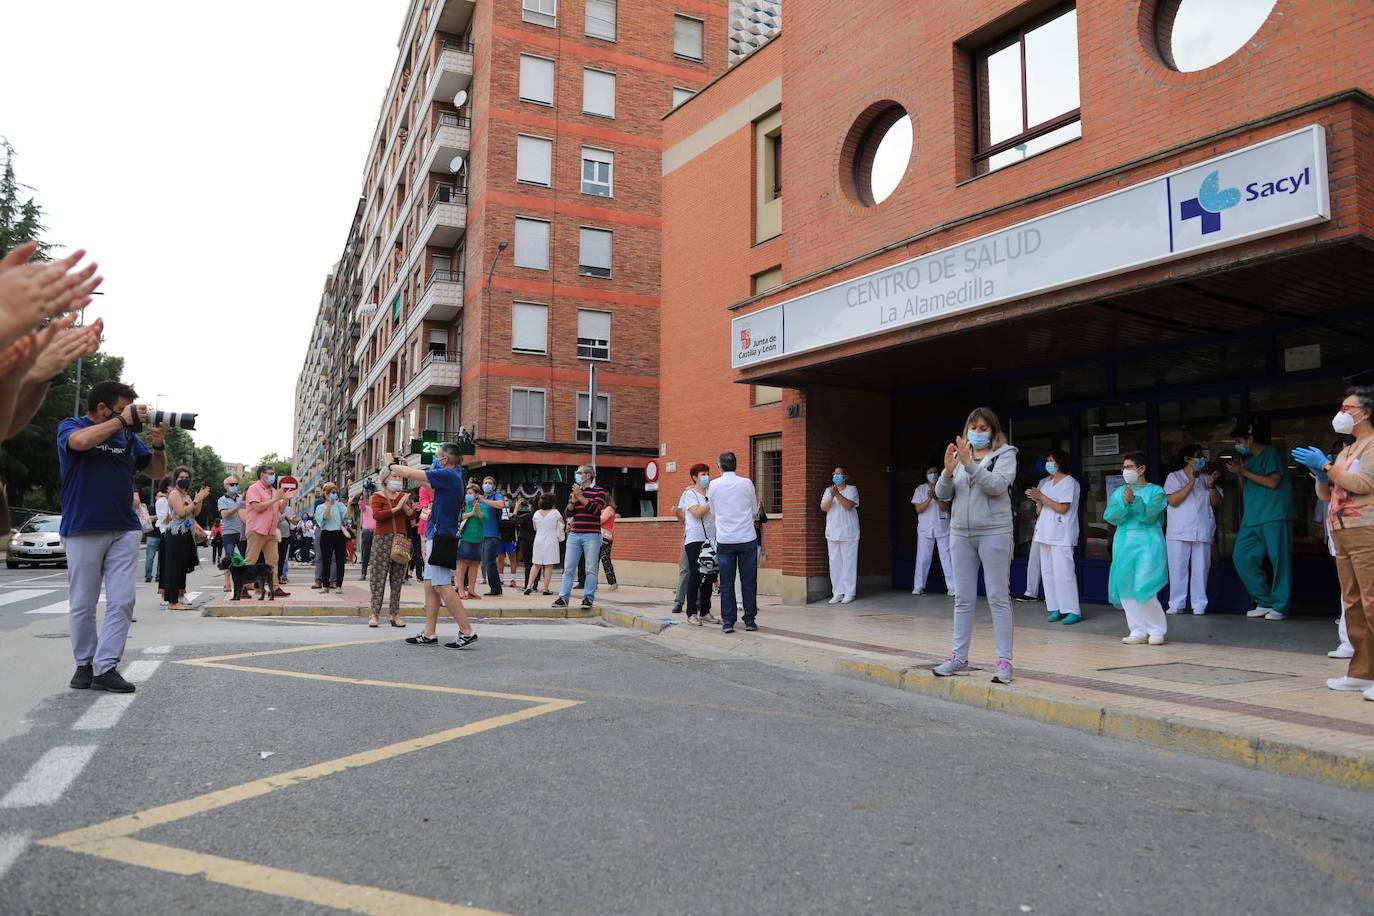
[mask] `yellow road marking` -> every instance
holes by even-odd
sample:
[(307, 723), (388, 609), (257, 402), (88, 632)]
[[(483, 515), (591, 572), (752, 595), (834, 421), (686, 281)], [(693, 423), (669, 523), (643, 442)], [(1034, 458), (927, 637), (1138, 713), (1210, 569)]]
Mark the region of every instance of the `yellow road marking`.
[(135, 833), (256, 798), (306, 782), (373, 764), (529, 719), (577, 706), (582, 701), (401, 682), (351, 678), (230, 664), (225, 661), (382, 642), (372, 639), (185, 660), (177, 664), (354, 685), (407, 689), (523, 702), (535, 704), (520, 710), (240, 784), (39, 840), (37, 844), (185, 876), (199, 876), (215, 883), (367, 914), (485, 913), (490, 912), (363, 886), (351, 885), (314, 876), (132, 839)]

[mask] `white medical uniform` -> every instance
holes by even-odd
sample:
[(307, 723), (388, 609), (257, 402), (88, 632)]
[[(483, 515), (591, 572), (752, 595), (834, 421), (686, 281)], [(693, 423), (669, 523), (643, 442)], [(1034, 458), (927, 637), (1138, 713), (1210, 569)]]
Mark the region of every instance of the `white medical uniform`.
[[(1036, 599), (1040, 596), (1042, 582), (1041, 567), (1041, 554), (1038, 543), (1033, 532), (1027, 560), (1026, 583), (1023, 593), (1025, 598)], [(1052, 478), (1047, 476), (1037, 484), (1037, 488)]]
[[(852, 596), (856, 595), (857, 555), (860, 535), (858, 514), (859, 492), (853, 484), (845, 484), (840, 491), (842, 496), (854, 504), (853, 508), (845, 508), (839, 500), (832, 498), (828, 509), (823, 509), (826, 513), (826, 535), (833, 597)], [(822, 504), (832, 488), (828, 487), (822, 494)]]
[(914, 491), (911, 501), (914, 506), (932, 499), (931, 504), (917, 516), (917, 548), (914, 572), (914, 589), (925, 591), (934, 552), (938, 549), (942, 574), (948, 591), (953, 591), (953, 569), (950, 554), (950, 512), (934, 498), (934, 486), (923, 482)]
[[(1212, 556), (1212, 544), (1215, 534), (1215, 517), (1205, 482), (1200, 478), (1183, 502), (1177, 507), (1170, 505), (1166, 511), (1166, 547), (1169, 566), (1169, 613), (1180, 613), (1191, 596), (1191, 607), (1195, 615), (1205, 614), (1208, 605), (1207, 584)], [(1167, 496), (1182, 490), (1188, 483), (1187, 472), (1180, 469), (1169, 474), (1163, 486)]]
[(1061, 514), (1048, 507), (1040, 508), (1036, 523), (1033, 545), (1039, 554), (1047, 611), (1065, 614), (1081, 614), (1073, 551), (1079, 540), (1079, 506), (1081, 489), (1078, 480), (1067, 475), (1057, 482), (1050, 476), (1041, 481), (1037, 489), (1056, 503), (1069, 503), (1069, 511)]

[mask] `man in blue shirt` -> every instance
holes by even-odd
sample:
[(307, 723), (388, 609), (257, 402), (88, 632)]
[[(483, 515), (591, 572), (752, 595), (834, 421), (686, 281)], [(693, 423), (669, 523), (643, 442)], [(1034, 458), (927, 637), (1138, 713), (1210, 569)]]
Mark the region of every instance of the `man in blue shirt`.
[[(146, 419), (146, 407), (134, 405), (135, 389), (117, 381), (107, 381), (94, 384), (88, 396), (88, 415), (63, 420), (58, 427), (57, 442), (62, 488), (60, 533), (68, 558), (70, 642), (77, 668), (69, 686), (130, 694), (136, 689), (117, 672), (133, 615), (137, 558), (142, 527), (128, 493), (135, 469), (155, 480), (165, 474), (165, 425), (148, 428), (151, 452), (132, 431)], [(97, 638), (95, 614), (103, 577), (107, 600), (106, 612)]]
[(499, 526), (505, 507), (504, 497), (496, 489), (494, 477), (488, 476), (483, 479), (481, 502), (487, 507), (484, 523), (484, 538), (482, 548), (482, 565), (488, 588), (487, 596), (501, 596), (502, 588), (497, 559), (499, 554), (500, 536)]
[(424, 582), (426, 621), (422, 632), (405, 640), (408, 644), (431, 646), (440, 642), (436, 636), (440, 603), (445, 606), (458, 625), (459, 633), (454, 642), (444, 643), (447, 648), (461, 649), (475, 642), (477, 638), (454, 585), (458, 528), (458, 521), (465, 502), (464, 474), (459, 466), (461, 456), (457, 445), (449, 443), (440, 446), (432, 466), (428, 471), (394, 463), (393, 455), (386, 455), (382, 476), (393, 474), (428, 485), (435, 492), (428, 522), (427, 534), (433, 538), (430, 559), (424, 570)]

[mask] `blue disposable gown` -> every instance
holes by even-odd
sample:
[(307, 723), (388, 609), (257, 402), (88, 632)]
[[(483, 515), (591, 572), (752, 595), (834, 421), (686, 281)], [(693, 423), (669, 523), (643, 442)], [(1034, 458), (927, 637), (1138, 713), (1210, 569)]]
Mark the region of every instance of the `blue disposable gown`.
[(1117, 528), (1113, 541), (1108, 593), (1109, 602), (1121, 608), (1123, 598), (1144, 602), (1157, 595), (1168, 583), (1168, 566), (1163, 526), (1167, 500), (1164, 490), (1154, 483), (1135, 486), (1135, 498), (1129, 506), (1125, 501), (1126, 486), (1119, 487), (1112, 495), (1104, 515), (1105, 520)]

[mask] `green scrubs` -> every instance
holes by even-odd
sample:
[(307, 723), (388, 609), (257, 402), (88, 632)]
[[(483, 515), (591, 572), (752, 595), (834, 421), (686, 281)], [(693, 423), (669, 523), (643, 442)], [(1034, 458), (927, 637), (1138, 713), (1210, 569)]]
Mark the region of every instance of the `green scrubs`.
[[(1240, 528), (1233, 550), (1233, 560), (1237, 573), (1257, 607), (1267, 607), (1286, 615), (1291, 596), (1292, 574), (1292, 527), (1293, 511), (1290, 479), (1280, 451), (1271, 446), (1246, 460), (1248, 471), (1261, 476), (1280, 474), (1280, 485), (1275, 490), (1246, 479), (1243, 485), (1243, 511)], [(1272, 585), (1266, 575), (1263, 563), (1267, 557), (1273, 571)]]
[(1112, 542), (1112, 559), (1109, 574), (1108, 597), (1111, 604), (1121, 608), (1123, 598), (1143, 604), (1155, 597), (1168, 584), (1168, 563), (1163, 527), (1167, 498), (1163, 489), (1156, 484), (1135, 484), (1133, 502), (1128, 505), (1125, 501), (1126, 486), (1119, 487), (1112, 495), (1104, 514), (1105, 521), (1117, 527)]

